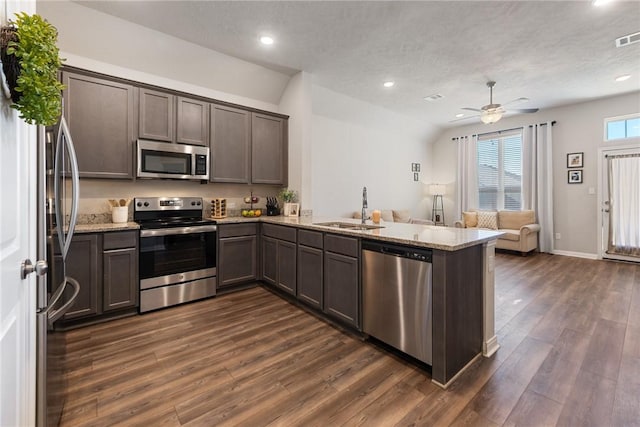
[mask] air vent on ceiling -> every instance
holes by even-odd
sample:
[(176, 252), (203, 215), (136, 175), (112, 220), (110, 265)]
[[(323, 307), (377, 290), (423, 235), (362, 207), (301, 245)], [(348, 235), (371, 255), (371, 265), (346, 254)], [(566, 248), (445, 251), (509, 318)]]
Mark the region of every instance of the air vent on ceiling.
[(616, 46), (617, 47), (621, 47), (640, 42), (640, 32), (639, 32), (632, 34), (621, 37), (615, 40)]
[(435, 101), (444, 98), (444, 95), (440, 94), (435, 94), (428, 96), (424, 97), (424, 100), (429, 101)]

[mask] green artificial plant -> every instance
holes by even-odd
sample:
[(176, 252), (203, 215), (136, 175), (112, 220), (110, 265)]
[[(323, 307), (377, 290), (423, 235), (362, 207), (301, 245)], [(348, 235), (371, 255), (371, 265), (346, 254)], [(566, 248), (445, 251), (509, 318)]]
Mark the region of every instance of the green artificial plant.
[[(9, 85), (12, 90), (13, 108), (19, 111), (20, 117), (30, 124), (47, 125), (54, 125), (59, 119), (61, 112), (61, 92), (64, 87), (58, 80), (58, 74), (62, 61), (59, 56), (59, 50), (56, 45), (58, 32), (56, 28), (37, 14), (31, 15), (24, 13), (17, 13), (15, 21), (10, 22), (11, 26), (3, 28), (2, 59), (5, 72)], [(12, 78), (7, 71), (13, 69), (18, 75)], [(4, 63), (12, 61), (18, 63), (13, 65)]]
[(296, 202), (297, 196), (297, 194), (295, 190), (291, 190), (287, 188), (283, 188), (280, 192), (279, 195), (282, 200), (286, 203), (289, 203)]

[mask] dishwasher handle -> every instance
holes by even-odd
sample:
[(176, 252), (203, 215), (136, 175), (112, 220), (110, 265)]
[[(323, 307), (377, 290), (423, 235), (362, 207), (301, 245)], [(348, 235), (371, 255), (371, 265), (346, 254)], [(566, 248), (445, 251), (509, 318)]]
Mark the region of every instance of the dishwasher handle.
[(377, 242), (367, 241), (363, 241), (362, 245), (362, 249), (376, 252), (392, 256), (410, 259), (425, 262), (432, 263), (432, 250), (424, 248), (417, 248), (409, 246), (403, 246), (388, 244), (382, 244)]

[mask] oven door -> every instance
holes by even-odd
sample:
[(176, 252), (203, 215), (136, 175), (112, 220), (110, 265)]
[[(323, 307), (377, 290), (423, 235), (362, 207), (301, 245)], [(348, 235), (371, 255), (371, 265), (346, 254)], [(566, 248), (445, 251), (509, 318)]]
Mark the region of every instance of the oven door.
[(180, 227), (153, 229), (144, 229), (140, 231), (139, 269), (141, 289), (147, 289), (172, 283), (188, 281), (216, 275), (216, 225), (201, 225), (203, 226)]

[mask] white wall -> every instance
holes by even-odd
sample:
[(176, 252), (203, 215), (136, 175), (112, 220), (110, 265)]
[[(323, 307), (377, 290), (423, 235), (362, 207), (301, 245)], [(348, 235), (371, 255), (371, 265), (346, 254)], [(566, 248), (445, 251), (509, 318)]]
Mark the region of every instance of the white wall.
[(312, 209), (311, 160), (312, 99), (311, 76), (308, 72), (301, 72), (291, 78), (282, 96), (279, 107), (281, 112), (290, 116), (288, 123), (289, 149), (288, 187), (298, 192), (302, 212)]
[[(521, 115), (504, 119), (493, 125), (483, 125), (479, 122), (469, 125), (446, 130), (437, 139), (433, 147), (434, 169), (434, 179), (447, 183), (450, 195), (445, 197), (445, 210), (454, 214), (446, 216), (447, 223), (452, 224), (458, 214), (453, 212), (455, 197), (454, 193), (456, 176), (456, 146), (451, 137), (488, 132), (556, 120), (557, 124), (553, 128), (554, 219), (554, 233), (561, 233), (561, 239), (555, 241), (555, 250), (589, 256), (597, 255), (597, 234), (599, 230), (597, 221), (598, 205), (596, 194), (589, 194), (589, 188), (598, 189), (597, 153), (599, 148), (614, 145), (603, 141), (605, 118), (640, 112), (640, 91), (634, 93), (540, 111), (534, 114)], [(567, 184), (566, 155), (573, 152), (584, 152), (583, 184)]]
[[(289, 80), (289, 76), (179, 39), (94, 10), (69, 1), (37, 1), (37, 12), (59, 29), (58, 45), (67, 64), (188, 92), (193, 92), (190, 87), (199, 87), (198, 94), (267, 110), (278, 104), (282, 93)], [(201, 93), (202, 87), (209, 90)]]
[[(427, 141), (434, 138), (436, 130), (379, 107), (354, 99), (313, 84), (312, 159), (312, 194), (314, 215), (331, 216), (348, 216), (361, 209), (362, 187), (367, 186), (369, 199), (369, 209), (409, 209), (413, 217), (422, 218), (430, 217), (430, 197), (424, 195), (424, 184), (431, 181), (431, 147)], [(420, 182), (414, 182), (410, 163), (421, 163)]]

